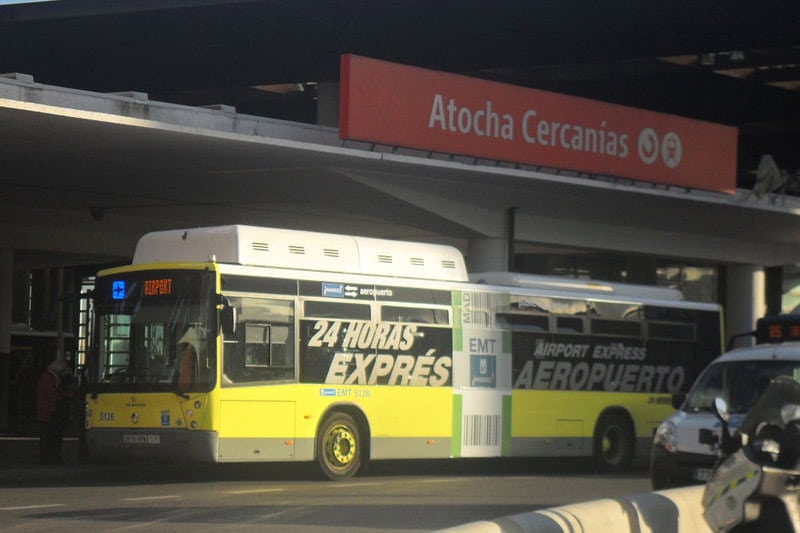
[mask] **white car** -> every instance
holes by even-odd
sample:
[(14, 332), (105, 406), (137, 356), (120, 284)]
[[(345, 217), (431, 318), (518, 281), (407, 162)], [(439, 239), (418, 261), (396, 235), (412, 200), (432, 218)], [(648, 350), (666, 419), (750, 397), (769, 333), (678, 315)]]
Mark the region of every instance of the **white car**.
[(654, 491), (706, 481), (717, 457), (709, 446), (700, 442), (700, 429), (709, 429), (719, 438), (721, 424), (711, 411), (715, 397), (721, 397), (726, 401), (731, 415), (730, 427), (733, 432), (773, 378), (779, 375), (787, 375), (800, 381), (800, 342), (784, 342), (776, 344), (762, 344), (751, 347), (735, 349), (718, 357), (700, 374), (688, 394), (673, 396), (673, 406), (678, 410), (659, 426), (655, 434), (651, 458), (651, 479)]

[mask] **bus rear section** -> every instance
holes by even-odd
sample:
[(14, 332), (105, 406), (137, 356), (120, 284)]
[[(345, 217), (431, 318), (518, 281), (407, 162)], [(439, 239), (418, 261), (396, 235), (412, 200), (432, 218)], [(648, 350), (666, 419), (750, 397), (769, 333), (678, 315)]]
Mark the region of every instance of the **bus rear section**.
[[(481, 423), (498, 421), (501, 440), (496, 455), (523, 457), (594, 457), (599, 467), (609, 470), (626, 469), (634, 457), (648, 457), (653, 433), (660, 422), (672, 412), (671, 394), (687, 390), (697, 374), (719, 353), (722, 337), (719, 306), (683, 301), (666, 292), (667, 299), (655, 288), (630, 286), (619, 290), (612, 284), (571, 282), (569, 290), (554, 281), (531, 276), (531, 284), (552, 286), (526, 290), (527, 276), (515, 273), (515, 285), (485, 287), (479, 292), (462, 292), (459, 323), (464, 329), (465, 360), (456, 355), (456, 367), (470, 369), (456, 374), (478, 377), (481, 364), (491, 367), (503, 404), (491, 412), (486, 408), (492, 398), (482, 397), (474, 410), (492, 415)], [(486, 380), (455, 380), (455, 394), (466, 398), (477, 395)], [(484, 355), (488, 346), (497, 346), (496, 355)], [(487, 324), (483, 333), (474, 329), (477, 324)], [(464, 413), (464, 426), (471, 422)]]

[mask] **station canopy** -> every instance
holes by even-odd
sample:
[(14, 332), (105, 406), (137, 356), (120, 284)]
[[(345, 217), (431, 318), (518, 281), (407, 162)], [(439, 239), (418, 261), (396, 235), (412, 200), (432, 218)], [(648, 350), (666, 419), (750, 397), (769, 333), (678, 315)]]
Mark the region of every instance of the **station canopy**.
[[(588, 246), (595, 232), (628, 237), (607, 243), (629, 251), (772, 265), (798, 262), (799, 209), (791, 177), (800, 164), (800, 47), (796, 1), (674, 2), (642, 5), (635, 13), (615, 1), (564, 5), (558, 2), (338, 2), (56, 0), (49, 2), (0, 5), (0, 87), (1, 245), (15, 248), (19, 261), (73, 263), (128, 259), (138, 236), (152, 229), (234, 223), (274, 226), (455, 243), (499, 234), (497, 214), (513, 206), (524, 222), (520, 239), (544, 245)], [(738, 127), (737, 193), (725, 195), (538, 167), (341, 140), (336, 129), (321, 113), (328, 89), (337, 87), (342, 53), (352, 53), (415, 66)], [(786, 179), (780, 190), (755, 190), (758, 164), (769, 153)]]

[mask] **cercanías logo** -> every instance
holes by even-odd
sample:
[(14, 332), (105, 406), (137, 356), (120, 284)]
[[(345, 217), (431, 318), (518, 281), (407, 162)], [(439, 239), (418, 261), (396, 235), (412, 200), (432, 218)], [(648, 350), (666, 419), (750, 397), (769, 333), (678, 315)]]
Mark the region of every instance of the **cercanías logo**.
[(660, 158), (663, 163), (667, 168), (674, 169), (679, 166), (682, 158), (682, 143), (680, 138), (676, 132), (668, 132), (661, 139), (653, 128), (645, 128), (640, 132), (637, 145), (638, 153), (641, 160), (648, 165), (652, 165)]

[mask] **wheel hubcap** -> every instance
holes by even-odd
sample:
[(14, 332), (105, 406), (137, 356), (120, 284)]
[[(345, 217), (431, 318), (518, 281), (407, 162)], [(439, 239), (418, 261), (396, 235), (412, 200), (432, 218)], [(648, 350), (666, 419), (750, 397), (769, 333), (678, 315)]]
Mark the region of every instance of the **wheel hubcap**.
[(356, 440), (354, 435), (348, 428), (341, 426), (337, 426), (330, 431), (327, 446), (328, 454), (332, 462), (340, 466), (346, 465), (352, 462), (356, 455)]

